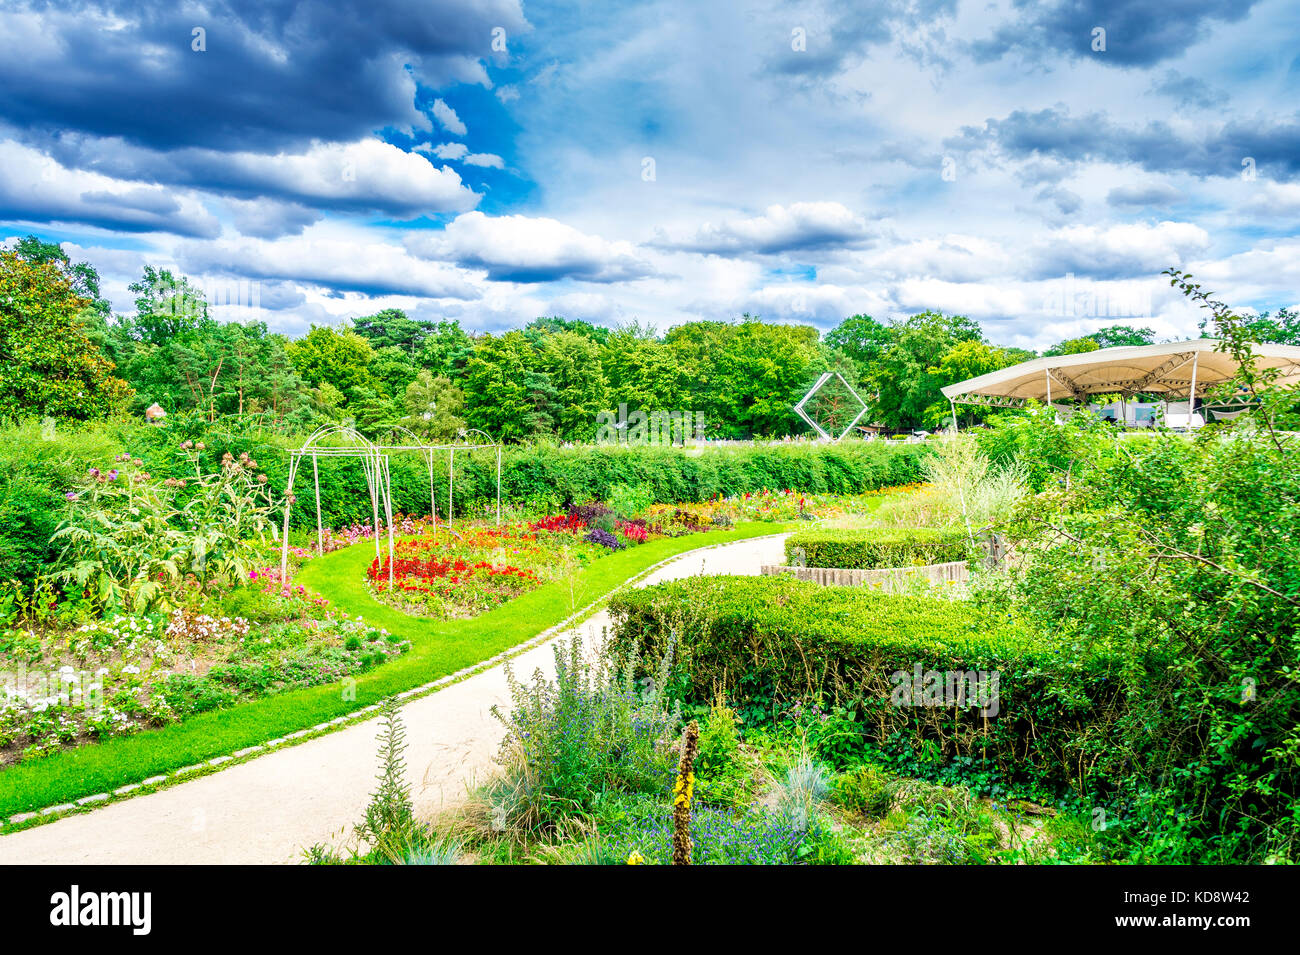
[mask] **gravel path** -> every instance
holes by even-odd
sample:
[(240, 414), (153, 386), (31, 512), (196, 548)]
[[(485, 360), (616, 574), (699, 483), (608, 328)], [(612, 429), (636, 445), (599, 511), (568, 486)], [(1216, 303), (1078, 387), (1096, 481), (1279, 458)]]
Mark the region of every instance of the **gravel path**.
[[(177, 786), (0, 838), (0, 864), (255, 864), (299, 862), (303, 847), (322, 842), (342, 844), (362, 815), (377, 774), (377, 720), (371, 720)], [(472, 783), (490, 774), (503, 731), (489, 709), (508, 700), (503, 669), (499, 666), (403, 706), (408, 745), (406, 759), (417, 814), (426, 815), (461, 798)], [(757, 574), (762, 564), (781, 563), (783, 534), (687, 553), (655, 571), (642, 584), (702, 574)], [(553, 672), (553, 650), (548, 642), (514, 659), (515, 671), (523, 678), (537, 669)], [(603, 611), (560, 637), (581, 634), (586, 641), (596, 640), (610, 619)]]

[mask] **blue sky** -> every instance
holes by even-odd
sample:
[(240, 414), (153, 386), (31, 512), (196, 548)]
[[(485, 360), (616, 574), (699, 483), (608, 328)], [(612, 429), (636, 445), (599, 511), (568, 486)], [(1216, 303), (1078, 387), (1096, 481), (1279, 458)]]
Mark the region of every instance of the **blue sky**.
[(119, 311), (133, 308), (127, 287), (146, 263), (178, 269), (213, 290), (225, 283), (257, 290), (258, 317), (290, 335), (388, 307), (485, 331), (520, 325), (541, 314), (658, 326), (751, 314), (828, 328), (854, 312), (896, 318), (929, 308), (974, 316), (995, 342), (1036, 348), (1110, 323), (1149, 325), (1164, 339), (1192, 334), (1198, 317), (1158, 277), (1165, 266), (1188, 268), (1230, 302), (1261, 310), (1300, 302), (1300, 9), (1287, 0), (969, 2), (523, 3), (513, 0), (338, 0), (334, 2), (9, 2), (0, 7), (0, 241), (33, 232), (96, 264)]

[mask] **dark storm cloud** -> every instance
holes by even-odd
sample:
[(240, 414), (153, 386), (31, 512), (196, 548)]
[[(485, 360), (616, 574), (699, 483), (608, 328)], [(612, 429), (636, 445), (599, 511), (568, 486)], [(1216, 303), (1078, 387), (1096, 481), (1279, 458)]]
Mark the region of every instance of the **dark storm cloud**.
[[(1122, 4), (1111, 0), (1056, 0), (1052, 2), (1017, 0), (1018, 18), (997, 28), (990, 36), (967, 45), (976, 61), (990, 61), (1015, 51), (1035, 58), (1058, 52), (1095, 59), (1100, 63), (1119, 66), (1149, 66), (1180, 55), (1205, 35), (1215, 22), (1237, 22), (1247, 15), (1257, 0), (1128, 0)], [(1093, 51), (1095, 28), (1105, 29), (1105, 51)]]
[[(196, 145), (219, 150), (267, 150), (302, 147), (314, 140), (351, 141), (386, 126), (427, 128), (428, 121), (414, 106), (416, 80), (434, 84), (481, 79), (478, 59), (489, 54), (493, 26), (516, 34), (528, 28), (517, 0), (451, 0), (437, 4), (416, 0), (226, 0), (206, 7), (186, 7), (171, 0), (41, 2), (30, 0), (0, 7), (0, 117), (28, 131), (74, 129), (161, 149)], [(206, 30), (204, 53), (192, 50), (194, 28)]]
[(1097, 161), (1137, 165), (1151, 172), (1181, 172), (1200, 177), (1225, 177), (1241, 175), (1244, 160), (1251, 159), (1257, 169), (1278, 180), (1300, 175), (1300, 118), (1276, 119), (1261, 117), (1231, 121), (1216, 129), (1190, 136), (1161, 121), (1151, 121), (1140, 127), (1122, 126), (1111, 121), (1103, 112), (1074, 116), (1062, 107), (1033, 111), (1016, 110), (1003, 119), (990, 119), (981, 127), (964, 127), (959, 135), (945, 141), (950, 149), (971, 152), (985, 151), (1015, 160), (1048, 157), (1070, 162)]

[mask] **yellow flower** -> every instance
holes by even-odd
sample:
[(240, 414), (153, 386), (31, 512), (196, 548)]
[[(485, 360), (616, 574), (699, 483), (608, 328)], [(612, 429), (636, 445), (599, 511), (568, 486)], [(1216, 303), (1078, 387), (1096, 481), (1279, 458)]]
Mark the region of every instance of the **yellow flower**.
[(679, 774), (676, 779), (674, 787), (674, 805), (690, 807), (693, 795), (693, 788), (695, 776), (693, 772), (683, 777)]
[(626, 864), (631, 865), (640, 865), (645, 864), (645, 859), (639, 851), (633, 849), (627, 860)]

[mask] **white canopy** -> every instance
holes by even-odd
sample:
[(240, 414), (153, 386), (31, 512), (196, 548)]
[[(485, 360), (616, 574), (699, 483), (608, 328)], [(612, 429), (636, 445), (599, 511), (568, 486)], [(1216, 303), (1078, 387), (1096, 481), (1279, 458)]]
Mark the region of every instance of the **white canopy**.
[[(1144, 346), (1107, 348), (1079, 354), (1034, 359), (941, 388), (942, 394), (952, 402), (1015, 406), (1032, 399), (1042, 402), (1074, 398), (1087, 403), (1093, 395), (1118, 394), (1127, 399), (1137, 394), (1155, 394), (1186, 399), (1191, 393), (1199, 397), (1236, 375), (1237, 363), (1229, 353), (1214, 350), (1221, 344), (1212, 338)], [(1266, 344), (1254, 346), (1255, 367), (1280, 369), (1284, 384), (1300, 383), (1300, 347)]]

